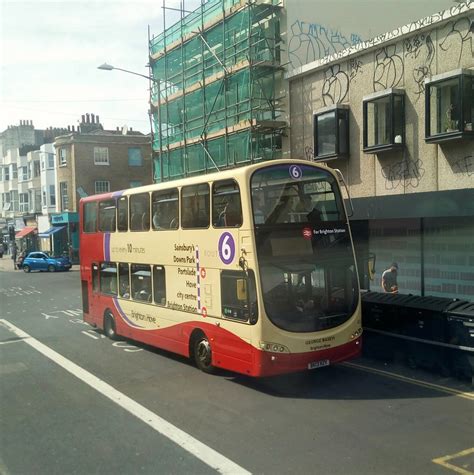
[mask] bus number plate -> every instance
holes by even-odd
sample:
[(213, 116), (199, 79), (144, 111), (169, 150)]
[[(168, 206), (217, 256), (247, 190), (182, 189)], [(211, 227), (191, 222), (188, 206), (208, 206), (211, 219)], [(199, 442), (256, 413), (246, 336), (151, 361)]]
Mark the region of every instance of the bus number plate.
[(326, 360), (322, 360), (314, 362), (309, 363), (308, 365), (308, 369), (314, 369), (330, 365), (330, 362), (327, 358)]

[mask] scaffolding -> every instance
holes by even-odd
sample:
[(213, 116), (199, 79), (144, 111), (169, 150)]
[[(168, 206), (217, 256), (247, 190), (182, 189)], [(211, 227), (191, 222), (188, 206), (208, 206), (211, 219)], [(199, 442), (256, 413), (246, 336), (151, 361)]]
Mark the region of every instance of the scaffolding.
[[(281, 141), (286, 122), (280, 120), (283, 111), (279, 110), (280, 97), (278, 93), (283, 75), (280, 58), (280, 20), (281, 4), (276, 0), (207, 0), (194, 12), (185, 12), (183, 2), (180, 9), (181, 19), (167, 29), (165, 13), (163, 32), (149, 41), (150, 75), (154, 78), (150, 98), (153, 127), (154, 181), (164, 181), (281, 157)], [(167, 9), (163, 1), (164, 14)]]

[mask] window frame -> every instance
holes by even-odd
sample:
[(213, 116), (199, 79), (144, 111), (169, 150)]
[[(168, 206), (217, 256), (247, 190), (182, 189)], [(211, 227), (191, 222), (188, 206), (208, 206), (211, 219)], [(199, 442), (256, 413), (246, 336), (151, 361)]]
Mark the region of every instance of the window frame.
[[(177, 187), (164, 190), (156, 190), (151, 193), (151, 229), (154, 231), (161, 231), (176, 230), (179, 228), (180, 208), (180, 196), (179, 189)], [(177, 212), (169, 222), (170, 226), (166, 227), (157, 226), (154, 221), (155, 215), (157, 208), (156, 204), (160, 202), (156, 200), (157, 195), (173, 195), (173, 197), (165, 199), (168, 201), (177, 201)], [(171, 223), (176, 220), (175, 224), (172, 228)]]
[[(211, 219), (212, 227), (220, 229), (223, 228), (241, 228), (243, 224), (243, 218), (242, 203), (240, 187), (238, 182), (235, 179), (231, 178), (229, 179), (217, 180), (212, 183)], [(220, 195), (216, 191), (216, 187), (229, 185), (232, 183), (236, 189), (234, 194), (238, 200), (239, 208), (238, 212), (240, 215), (240, 223), (233, 225), (229, 225), (224, 222), (223, 223), (219, 223), (221, 215), (226, 213), (228, 203), (221, 212), (216, 215), (215, 202), (215, 197)]]
[[(211, 190), (208, 182), (204, 182), (191, 185), (188, 185), (181, 187), (180, 194), (180, 220), (182, 229), (209, 229), (211, 220)], [(198, 189), (197, 195), (195, 192), (194, 196), (198, 196), (199, 198), (199, 187), (207, 187), (207, 209), (203, 210), (207, 212), (207, 221), (206, 225), (200, 226), (189, 226), (184, 224), (184, 218), (186, 214), (184, 211), (186, 207), (188, 200), (191, 196), (184, 197), (183, 193), (189, 189), (195, 188)], [(194, 222), (190, 224), (195, 224)]]
[[(128, 147), (127, 153), (128, 161), (128, 166), (131, 167), (143, 167), (144, 163), (143, 155), (142, 150), (140, 147)], [(139, 152), (139, 163), (133, 163), (133, 161), (137, 159), (136, 158), (131, 156), (131, 151), (134, 150), (138, 150)]]
[[(106, 180), (95, 180), (94, 183), (94, 189), (95, 193), (93, 194), (97, 194), (110, 193), (110, 181)], [(98, 184), (107, 184), (107, 190), (99, 191), (98, 190)]]
[[(128, 214), (129, 212), (128, 220), (129, 232), (146, 232), (150, 231), (151, 225), (151, 207), (150, 192), (143, 192), (141, 193), (137, 193), (128, 195)], [(142, 225), (139, 229), (135, 225), (131, 226), (134, 223), (132, 214), (133, 204), (132, 202), (142, 196), (148, 196), (147, 204), (148, 203), (147, 209), (148, 219), (148, 226), (146, 227), (143, 226), (143, 214), (142, 217)]]
[[(87, 233), (89, 234), (97, 232), (98, 218), (98, 206), (97, 201), (88, 201), (83, 204), (83, 216), (82, 231), (83, 233)], [(86, 216), (88, 212), (88, 208), (94, 208), (95, 206), (95, 212), (94, 229), (90, 231), (88, 227), (86, 230), (86, 225), (89, 221), (86, 220)]]
[[(101, 166), (108, 166), (110, 165), (109, 154), (109, 148), (107, 147), (94, 146), (93, 152), (94, 160), (94, 165)], [(102, 152), (103, 154), (106, 150), (105, 157), (102, 157)]]
[[(319, 109), (313, 112), (313, 157), (316, 161), (324, 161), (341, 158), (348, 158), (350, 154), (350, 132), (349, 130), (350, 122), (349, 118), (350, 114), (350, 108), (348, 105), (340, 104), (337, 104)], [(335, 148), (334, 152), (318, 154), (318, 148), (319, 141), (318, 138), (318, 117), (330, 114), (334, 112), (334, 118), (335, 140)], [(339, 120), (341, 120), (345, 123), (346, 129), (342, 136), (340, 126)], [(347, 151), (341, 151), (343, 142), (345, 141)]]
[[(391, 88), (386, 90), (377, 92), (363, 97), (363, 152), (367, 154), (377, 154), (381, 152), (397, 150), (403, 150), (406, 145), (406, 128), (405, 105), (405, 91), (402, 89)], [(389, 116), (390, 120), (389, 131), (389, 142), (384, 144), (368, 145), (368, 104), (380, 101), (389, 96)], [(401, 117), (395, 117), (395, 98), (401, 98)], [(395, 129), (397, 121), (401, 121), (401, 134), (397, 134)], [(397, 136), (401, 136), (401, 142), (396, 141)]]
[[(118, 197), (116, 204), (117, 220), (117, 225), (116, 227), (118, 232), (128, 232), (129, 230), (129, 218), (128, 197), (129, 196), (126, 195)], [(122, 225), (121, 226), (120, 216), (121, 216), (120, 212), (121, 210), (119, 205), (124, 202), (125, 202), (125, 217), (126, 221), (125, 223), (126, 225), (124, 229)]]
[[(474, 100), (472, 95), (466, 94), (464, 90), (467, 81), (471, 81), (471, 84), (474, 84), (474, 71), (469, 69), (457, 69), (449, 72), (433, 76), (425, 79), (425, 143), (438, 143), (451, 140), (470, 139), (474, 139), (474, 117), (471, 117), (471, 130), (467, 129), (465, 125), (469, 124), (465, 119), (465, 111), (466, 103), (471, 97), (471, 109), (474, 108)], [(457, 79), (457, 105), (460, 111), (459, 120), (461, 126), (458, 130), (442, 132), (431, 134), (431, 87)], [(439, 110), (438, 100), (436, 106)]]
[(62, 147), (60, 148), (59, 149), (58, 157), (59, 159), (59, 165), (60, 167), (67, 166), (67, 157), (66, 148)]
[[(114, 198), (104, 199), (98, 202), (98, 208), (97, 231), (104, 233), (111, 233), (116, 231), (116, 214), (117, 204)], [(107, 213), (106, 210), (111, 208), (112, 204), (114, 210), (112, 218), (112, 222), (108, 222), (106, 217)]]

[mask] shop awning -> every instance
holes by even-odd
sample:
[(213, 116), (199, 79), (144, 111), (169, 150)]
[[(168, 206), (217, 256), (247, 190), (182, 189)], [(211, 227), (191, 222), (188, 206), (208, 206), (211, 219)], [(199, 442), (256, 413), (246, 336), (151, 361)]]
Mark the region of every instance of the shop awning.
[(35, 232), (37, 228), (36, 227), (28, 226), (18, 231), (15, 235), (15, 239), (23, 238), (24, 237), (31, 233)]
[(46, 231), (38, 234), (39, 237), (42, 238), (47, 238), (51, 236), (53, 234), (63, 229), (64, 229), (65, 226), (53, 226)]

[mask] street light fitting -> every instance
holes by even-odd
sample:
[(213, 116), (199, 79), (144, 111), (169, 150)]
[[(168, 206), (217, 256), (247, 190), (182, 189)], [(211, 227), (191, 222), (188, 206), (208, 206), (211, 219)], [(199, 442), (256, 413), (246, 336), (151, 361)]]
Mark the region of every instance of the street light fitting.
[(103, 65), (98, 66), (98, 69), (105, 70), (109, 71), (114, 69), (114, 67), (106, 63), (101, 64)]
[(151, 81), (158, 84), (161, 81), (158, 79), (156, 79), (150, 76), (149, 76), (132, 71), (120, 68), (110, 65), (106, 63), (104, 63), (96, 68), (107, 71), (117, 70), (121, 71), (138, 76), (142, 77)]

